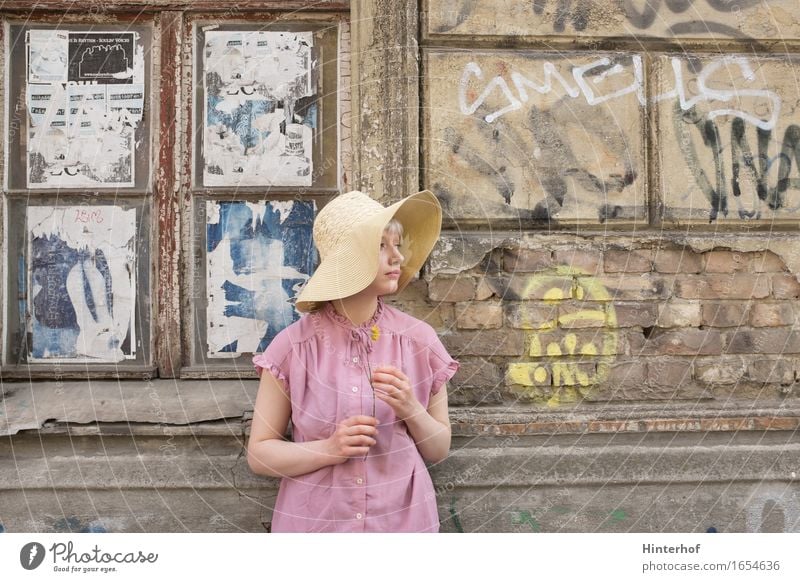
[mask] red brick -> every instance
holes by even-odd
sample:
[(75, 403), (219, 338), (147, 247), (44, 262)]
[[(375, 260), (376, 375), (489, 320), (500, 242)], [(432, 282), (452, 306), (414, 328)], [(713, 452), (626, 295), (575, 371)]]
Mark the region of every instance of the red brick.
[(654, 334), (646, 340), (642, 350), (642, 355), (713, 355), (722, 353), (722, 339), (719, 331), (711, 329), (704, 330), (688, 328), (684, 329), (666, 330)]
[(701, 319), (702, 325), (717, 327), (739, 327), (748, 324), (748, 303), (709, 303), (702, 304)]
[(453, 377), (451, 381), (453, 386), (464, 387), (475, 387), (488, 389), (502, 385), (503, 379), (499, 366), (482, 358), (462, 358), (459, 369)]
[(448, 386), (448, 403), (452, 406), (469, 406), (467, 407), (494, 405), (501, 405), (504, 400), (503, 393), (500, 387), (484, 386), (486, 387), (470, 386)]
[(663, 273), (698, 273), (702, 272), (703, 264), (703, 257), (689, 248), (676, 250), (672, 249), (657, 249), (654, 259), (654, 266), (656, 271)]
[(794, 383), (794, 370), (792, 364), (782, 359), (778, 360), (771, 360), (763, 359), (752, 362), (749, 368), (748, 374), (751, 380), (759, 382), (770, 383), (775, 383), (784, 385), (788, 385)]
[(623, 328), (628, 327), (650, 327), (655, 325), (657, 317), (658, 305), (650, 303), (617, 303), (609, 307), (609, 316), (608, 318), (610, 326)]
[(503, 269), (508, 272), (532, 272), (546, 270), (553, 266), (551, 251), (547, 250), (534, 250), (514, 248), (504, 250), (503, 259)]
[(454, 306), (452, 304), (444, 303), (433, 304), (429, 302), (407, 301), (402, 301), (392, 300), (387, 303), (409, 315), (426, 322), (437, 330), (443, 330), (451, 328), (455, 326)]
[(506, 304), (506, 320), (511, 328), (525, 329), (549, 329), (557, 327), (558, 308), (556, 302), (539, 303), (530, 301), (532, 302), (514, 303), (510, 303)]
[[(594, 278), (594, 282), (605, 287), (608, 293), (608, 298), (603, 299), (639, 301), (654, 299), (666, 299), (670, 293), (668, 282), (661, 277), (648, 274), (632, 275), (622, 275), (598, 277)], [(579, 276), (578, 281), (580, 285), (583, 278)], [(585, 300), (592, 300), (590, 296)]]
[(504, 249), (491, 249), (475, 267), (463, 272), (467, 273), (471, 273), (479, 277), (489, 274), (495, 274), (501, 271), (503, 263)]
[(529, 334), (528, 339), (529, 349), (527, 354), (531, 357), (546, 357), (550, 359), (562, 356), (596, 356), (601, 357), (624, 353), (624, 341), (616, 330), (599, 329), (595, 330), (568, 330), (558, 329), (537, 331)]
[(742, 357), (723, 357), (710, 360), (702, 359), (694, 361), (694, 374), (698, 381), (711, 385), (721, 385), (736, 384), (744, 378), (746, 371), (746, 365)]
[(769, 281), (768, 276), (755, 274), (741, 273), (725, 274), (689, 275), (676, 277), (675, 296), (686, 299), (760, 299), (769, 296)]
[(795, 299), (800, 298), (800, 284), (797, 280), (796, 276), (792, 274), (782, 274), (780, 275), (774, 275), (772, 278), (773, 297), (777, 299)]
[(571, 277), (563, 275), (508, 275), (506, 276), (487, 276), (485, 281), (497, 296), (507, 301), (516, 301), (530, 299), (542, 300), (547, 299), (553, 300), (570, 299), (572, 295), (574, 282)]
[(792, 331), (791, 328), (762, 328), (756, 329), (743, 328), (725, 333), (725, 352), (740, 354), (780, 354), (789, 353), (793, 354), (800, 353), (800, 333)]
[(566, 329), (607, 327), (604, 304), (595, 302), (585, 302), (569, 301), (558, 303), (558, 326)]
[(648, 366), (647, 384), (652, 387), (657, 388), (666, 388), (674, 391), (684, 384), (691, 383), (692, 379), (691, 372), (691, 364), (687, 361), (678, 361), (659, 359), (654, 358), (648, 361)]
[(705, 254), (705, 261), (704, 270), (709, 273), (731, 273), (739, 271), (746, 271), (750, 266), (750, 258), (748, 253), (726, 250), (720, 250), (718, 251), (710, 251)]
[[(670, 387), (668, 395), (663, 389), (649, 387), (647, 382), (648, 374), (648, 364), (642, 361), (622, 362), (608, 366), (608, 372), (602, 383), (586, 393), (584, 400), (598, 402), (605, 401), (609, 402), (659, 400), (663, 400), (674, 396), (674, 387)], [(597, 369), (602, 369), (607, 364), (599, 363)], [(600, 378), (605, 377), (601, 373)]]
[(477, 329), (500, 328), (503, 322), (503, 305), (499, 302), (484, 302), (475, 301), (464, 304), (458, 304), (456, 307), (456, 318), (457, 326), (462, 329)]
[(565, 266), (571, 268), (575, 274), (595, 275), (602, 271), (602, 266), (603, 258), (601, 253), (596, 251), (591, 251), (575, 248), (577, 249), (563, 249), (555, 250), (553, 263), (558, 266)]
[(427, 301), (428, 297), (428, 283), (423, 279), (412, 279), (404, 289), (399, 293), (391, 297), (401, 301)]
[(666, 328), (681, 327), (696, 327), (700, 325), (701, 317), (701, 306), (700, 302), (682, 303), (668, 302), (659, 304), (659, 311), (657, 321), (657, 326)]
[(645, 383), (647, 375), (647, 366), (645, 362), (641, 361), (633, 361), (631, 362), (617, 362), (606, 367), (607, 375), (604, 380), (604, 384), (609, 384), (613, 386), (632, 387), (640, 387)]
[(751, 306), (750, 313), (750, 324), (754, 327), (774, 327), (790, 325), (794, 325), (796, 320), (794, 310), (791, 304), (787, 303), (766, 303), (756, 302)]
[(654, 250), (644, 249), (642, 250), (632, 250), (628, 251), (612, 250), (606, 251), (604, 255), (604, 268), (605, 272), (610, 273), (622, 272), (629, 273), (641, 273), (652, 271)]
[(479, 301), (483, 301), (490, 298), (494, 296), (494, 290), (489, 286), (484, 277), (479, 277), (477, 284), (475, 295), (475, 299)]
[(526, 353), (527, 342), (525, 333), (519, 330), (500, 329), (496, 330), (459, 331), (443, 334), (441, 339), (451, 355), (457, 359), (461, 356), (520, 356)]
[(587, 386), (597, 383), (596, 366), (594, 363), (583, 362), (561, 361), (563, 362), (551, 362), (550, 365), (553, 386)]
[(535, 387), (548, 387), (552, 385), (552, 377), (550, 367), (546, 362), (517, 362), (509, 364), (506, 370), (505, 379), (506, 385), (510, 387), (516, 386)]
[(623, 350), (619, 353), (628, 353), (632, 355), (638, 356), (642, 354), (647, 340), (644, 336), (643, 330), (638, 330), (635, 328), (630, 328), (630, 331), (624, 334), (620, 334), (620, 337), (624, 337), (624, 342)]
[(784, 261), (781, 257), (769, 250), (752, 253), (752, 263), (751, 270), (754, 272), (784, 272), (788, 270)]
[(434, 301), (444, 301), (449, 302), (470, 301), (475, 297), (476, 284), (474, 277), (467, 277), (463, 276), (455, 278), (446, 278), (437, 276), (430, 282), (428, 287), (430, 299)]

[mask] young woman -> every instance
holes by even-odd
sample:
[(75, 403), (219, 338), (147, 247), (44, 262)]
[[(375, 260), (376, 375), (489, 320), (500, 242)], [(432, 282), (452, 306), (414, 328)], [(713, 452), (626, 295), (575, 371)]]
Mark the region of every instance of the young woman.
[[(252, 358), (261, 378), (248, 447), (248, 465), (257, 474), (282, 477), (272, 523), (272, 532), (437, 532), (439, 525), (435, 494), (425, 462), (436, 463), (446, 458), (450, 444), (446, 383), (459, 368), (429, 325), (383, 303), (383, 296), (399, 292), (419, 271), (438, 238), (441, 226), (441, 207), (433, 193), (422, 191), (386, 208), (359, 191), (339, 195), (320, 211), (314, 223), (314, 240), (322, 258), (319, 266), (297, 297), (297, 310), (309, 313), (280, 332), (263, 353)], [(292, 424), (292, 441), (283, 440), (290, 419)]]

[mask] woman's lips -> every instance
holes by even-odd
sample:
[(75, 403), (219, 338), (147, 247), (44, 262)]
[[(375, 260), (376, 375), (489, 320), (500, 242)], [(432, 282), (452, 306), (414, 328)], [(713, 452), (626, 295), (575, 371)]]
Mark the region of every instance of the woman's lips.
[(398, 269), (398, 271), (391, 271), (387, 273), (387, 276), (391, 278), (395, 278), (399, 279), (401, 273)]

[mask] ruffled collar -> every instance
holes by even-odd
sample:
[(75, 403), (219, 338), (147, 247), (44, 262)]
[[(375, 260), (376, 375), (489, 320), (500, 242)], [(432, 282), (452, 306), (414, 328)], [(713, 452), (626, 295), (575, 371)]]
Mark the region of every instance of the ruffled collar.
[(352, 323), (348, 318), (338, 313), (331, 302), (326, 302), (323, 312), (337, 325), (345, 329), (349, 334), (352, 341), (362, 345), (368, 354), (373, 351), (373, 343), (377, 342), (381, 335), (378, 323), (380, 321), (384, 311), (384, 305), (382, 299), (378, 297), (376, 310), (372, 317), (367, 321), (357, 326)]
[(369, 330), (379, 322), (384, 312), (384, 303), (380, 295), (377, 299), (377, 307), (372, 317), (367, 321), (357, 326), (350, 321), (347, 317), (337, 312), (331, 301), (326, 302), (323, 308), (323, 312), (327, 314), (334, 322), (350, 330), (360, 330), (362, 329)]

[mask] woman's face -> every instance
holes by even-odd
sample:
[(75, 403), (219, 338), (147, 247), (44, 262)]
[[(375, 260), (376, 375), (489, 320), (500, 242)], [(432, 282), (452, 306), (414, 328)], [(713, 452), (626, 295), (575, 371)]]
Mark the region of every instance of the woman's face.
[(378, 272), (375, 279), (369, 287), (370, 292), (379, 296), (391, 294), (397, 291), (401, 272), (400, 267), (404, 259), (400, 249), (401, 249), (402, 242), (400, 234), (394, 229), (388, 229), (383, 232), (380, 248)]

